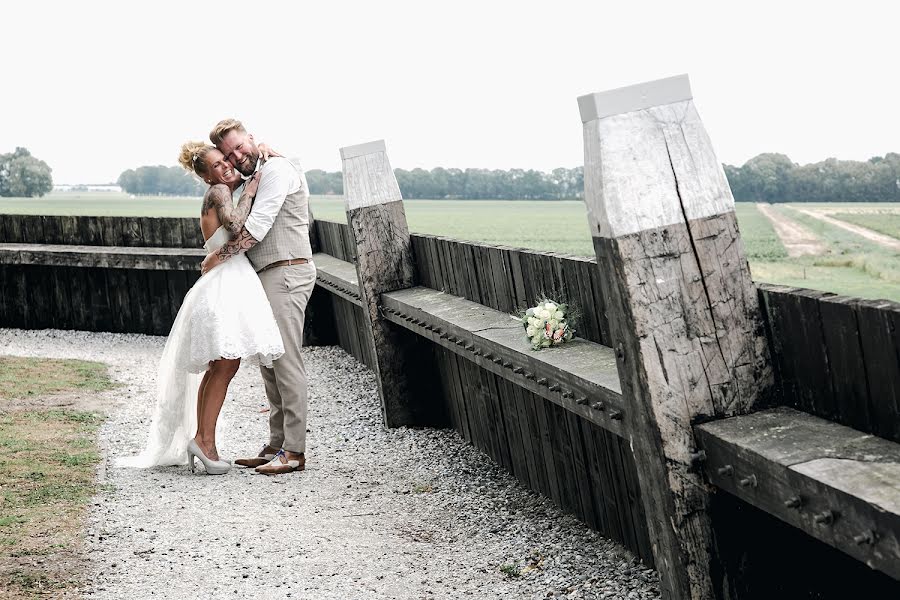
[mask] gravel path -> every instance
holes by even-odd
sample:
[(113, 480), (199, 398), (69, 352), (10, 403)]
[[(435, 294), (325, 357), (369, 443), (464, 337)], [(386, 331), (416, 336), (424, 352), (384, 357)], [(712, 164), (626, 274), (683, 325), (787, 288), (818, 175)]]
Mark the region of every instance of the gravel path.
[[(93, 571), (85, 596), (92, 598), (337, 598), (658, 598), (657, 577), (620, 546), (599, 536), (514, 480), (451, 430), (382, 430), (373, 374), (337, 347), (312, 348), (304, 351), (310, 377), (310, 430), (306, 472), (271, 478), (236, 469), (222, 477), (189, 474), (187, 467), (144, 470), (113, 468), (113, 458), (137, 451), (145, 436), (154, 391), (155, 369), (165, 338), (134, 335), (0, 329), (0, 344), (7, 354), (95, 359), (111, 364), (120, 402), (100, 432), (102, 489), (91, 505), (86, 547)], [(231, 387), (219, 425), (220, 453), (231, 458), (254, 450), (266, 439), (265, 397), (258, 371), (242, 367)]]

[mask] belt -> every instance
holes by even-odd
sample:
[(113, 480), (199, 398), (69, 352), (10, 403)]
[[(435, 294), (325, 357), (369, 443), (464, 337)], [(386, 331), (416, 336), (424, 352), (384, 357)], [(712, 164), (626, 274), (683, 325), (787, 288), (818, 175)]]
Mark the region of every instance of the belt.
[(277, 261), (269, 264), (264, 267), (256, 272), (259, 273), (268, 270), (272, 268), (283, 266), (287, 266), (301, 264), (305, 264), (310, 262), (310, 260), (305, 258), (297, 258), (291, 259)]

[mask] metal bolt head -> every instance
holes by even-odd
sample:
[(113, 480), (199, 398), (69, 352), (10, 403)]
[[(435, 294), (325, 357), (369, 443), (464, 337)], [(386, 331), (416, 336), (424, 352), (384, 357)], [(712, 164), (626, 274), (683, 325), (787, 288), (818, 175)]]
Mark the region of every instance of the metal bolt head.
[(605, 410), (605, 404), (601, 401), (597, 401), (597, 402), (592, 403), (591, 408), (598, 411), (602, 411)]
[(831, 525), (834, 521), (834, 513), (830, 510), (826, 510), (821, 512), (814, 515), (814, 522), (818, 524)]
[(521, 367), (517, 367), (513, 369), (513, 372), (516, 374), (522, 374), (524, 373), (524, 369)]
[(585, 396), (580, 396), (576, 398), (575, 402), (579, 405), (583, 405), (587, 404), (588, 400)]
[(694, 452), (690, 453), (690, 461), (692, 465), (697, 465), (701, 463), (706, 461), (707, 457), (705, 450), (701, 450)]
[(725, 465), (717, 469), (717, 474), (724, 476), (733, 476), (733, 468), (731, 464)]
[(501, 357), (495, 357), (494, 356), (493, 361), (495, 364), (500, 364), (503, 362)]
[(858, 545), (866, 544), (870, 545), (875, 542), (875, 535), (874, 531), (870, 530), (866, 530), (857, 535), (853, 537), (853, 541)]
[(550, 385), (548, 389), (551, 391), (558, 391), (562, 388), (561, 387), (559, 384), (555, 383), (551, 385)]
[(548, 385), (548, 381), (547, 378), (542, 378), (544, 377), (537, 379), (537, 383), (540, 385)]
[(623, 416), (622, 412), (618, 410), (612, 410), (609, 414), (610, 419), (615, 420), (622, 420)]
[(572, 391), (570, 390), (565, 390), (562, 394), (563, 397), (567, 399), (571, 399), (574, 395)]
[(755, 474), (751, 474), (741, 479), (737, 483), (742, 487), (751, 487), (755, 488), (758, 482)]
[(535, 374), (530, 372), (526, 372), (525, 375), (526, 379), (533, 380), (535, 379)]
[(785, 507), (794, 509), (799, 508), (802, 504), (802, 498), (799, 496), (793, 496), (784, 501), (784, 505)]
[(615, 352), (618, 359), (624, 359), (625, 354), (624, 351), (624, 347), (622, 343), (621, 342), (617, 344)]
[(503, 363), (503, 367), (508, 368), (512, 368), (513, 364), (509, 361), (504, 361)]

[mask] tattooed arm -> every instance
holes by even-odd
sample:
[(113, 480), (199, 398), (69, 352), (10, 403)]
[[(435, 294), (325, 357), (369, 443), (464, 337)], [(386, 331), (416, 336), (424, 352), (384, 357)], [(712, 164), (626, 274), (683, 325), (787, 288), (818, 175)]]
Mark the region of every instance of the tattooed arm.
[(204, 274), (213, 268), (239, 254), (245, 252), (257, 244), (258, 242), (243, 226), (237, 237), (233, 238), (218, 250), (211, 253), (206, 256), (201, 265), (201, 274)]
[(260, 174), (256, 173), (246, 184), (237, 205), (233, 205), (230, 187), (223, 184), (214, 185), (208, 190), (204, 199), (204, 212), (215, 209), (220, 223), (229, 233), (232, 238), (240, 234), (251, 208), (253, 199), (257, 192)]

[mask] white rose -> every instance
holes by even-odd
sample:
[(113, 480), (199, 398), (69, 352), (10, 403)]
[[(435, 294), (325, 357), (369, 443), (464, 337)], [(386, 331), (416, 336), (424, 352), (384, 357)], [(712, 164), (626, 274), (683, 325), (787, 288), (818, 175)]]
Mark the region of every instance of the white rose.
[(541, 318), (545, 320), (549, 319), (550, 317), (550, 311), (546, 309), (545, 309), (541, 311)]
[(556, 303), (550, 302), (546, 302), (543, 308), (549, 311), (555, 311), (557, 307)]
[(552, 318), (549, 322), (550, 328), (552, 330), (556, 330), (559, 324), (557, 320)]
[(535, 328), (536, 328), (540, 327), (542, 322), (540, 318), (534, 317), (530, 319), (530, 325)]
[(536, 331), (535, 327), (531, 326), (529, 326), (526, 331), (526, 335), (530, 338), (534, 336), (536, 332)]
[(559, 310), (557, 310), (552, 316), (555, 320), (559, 321), (563, 319), (565, 315), (563, 311)]

